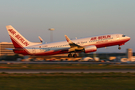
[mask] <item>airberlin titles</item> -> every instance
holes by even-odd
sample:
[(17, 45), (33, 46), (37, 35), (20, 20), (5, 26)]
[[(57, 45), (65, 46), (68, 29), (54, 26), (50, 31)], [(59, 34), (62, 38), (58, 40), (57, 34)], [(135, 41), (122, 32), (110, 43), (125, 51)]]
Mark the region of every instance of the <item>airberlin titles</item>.
[(24, 44), (22, 45), (28, 46), (30, 44), (26, 41), (18, 34), (12, 29), (9, 29), (9, 32), (14, 36), (21, 42)]
[[(110, 39), (111, 39), (111, 35), (105, 35), (103, 36), (93, 37), (90, 39), (90, 43), (92, 41), (99, 41), (96, 43), (107, 42), (109, 38)], [(101, 41), (104, 40), (106, 41)]]

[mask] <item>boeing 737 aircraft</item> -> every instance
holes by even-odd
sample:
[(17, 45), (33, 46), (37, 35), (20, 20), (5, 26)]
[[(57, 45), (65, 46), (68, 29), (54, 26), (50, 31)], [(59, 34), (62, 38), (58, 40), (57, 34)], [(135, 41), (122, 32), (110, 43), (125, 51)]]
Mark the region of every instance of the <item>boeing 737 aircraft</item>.
[(118, 49), (122, 49), (121, 48), (120, 46), (125, 44), (126, 42), (130, 40), (130, 37), (127, 36), (122, 34), (111, 34), (99, 36), (96, 36), (84, 38), (72, 40), (69, 39), (67, 35), (65, 35), (66, 41), (56, 42), (49, 43), (45, 44), (42, 38), (40, 36), (39, 38), (41, 42), (42, 43), (37, 43), (31, 42), (29, 41), (25, 38), (16, 30), (10, 25), (9, 25), (7, 26), (6, 27), (8, 32), (14, 46), (14, 48), (9, 50), (13, 50), (14, 52), (14, 53), (26, 55), (33, 55), (38, 56), (53, 55), (58, 54), (69, 53), (68, 56), (69, 57), (77, 57), (77, 54), (75, 53), (85, 52), (83, 53), (88, 53), (97, 51), (97, 48), (99, 48), (111, 46), (118, 45)]

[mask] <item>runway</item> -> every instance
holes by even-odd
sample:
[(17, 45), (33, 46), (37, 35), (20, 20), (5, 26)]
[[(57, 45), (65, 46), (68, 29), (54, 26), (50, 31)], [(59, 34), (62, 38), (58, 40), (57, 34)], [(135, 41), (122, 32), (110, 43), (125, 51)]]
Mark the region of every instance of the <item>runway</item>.
[(43, 62), (30, 62), (24, 61), (26, 62), (16, 61), (0, 61), (0, 64), (123, 64), (130, 65), (128, 64), (133, 65), (135, 65), (135, 63), (131, 63), (121, 62), (79, 62), (75, 61), (77, 62), (69, 61), (62, 62), (58, 61), (48, 62), (47, 61)]
[(12, 70), (8, 69), (0, 69), (0, 73), (29, 73), (27, 74), (32, 73), (108, 73), (112, 72), (116, 73), (120, 72), (118, 73), (125, 73), (130, 72), (131, 73), (135, 73), (135, 69), (95, 69), (97, 70), (93, 69), (89, 69), (87, 70), (85, 69), (86, 70), (80, 69), (74, 69), (70, 70), (68, 69), (64, 70), (58, 69), (60, 70), (34, 70), (30, 69), (26, 70), (25, 69), (21, 70), (11, 69)]

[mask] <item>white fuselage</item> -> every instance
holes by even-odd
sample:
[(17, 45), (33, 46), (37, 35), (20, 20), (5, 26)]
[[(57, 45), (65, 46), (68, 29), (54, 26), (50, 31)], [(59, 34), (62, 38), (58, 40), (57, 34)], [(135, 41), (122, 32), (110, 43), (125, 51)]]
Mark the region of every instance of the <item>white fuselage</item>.
[[(98, 48), (112, 46), (117, 45), (121, 46), (122, 45), (129, 40), (130, 40), (130, 37), (124, 36), (122, 35), (124, 34), (109, 34), (111, 35), (106, 35), (98, 36), (90, 37), (79, 39), (72, 40), (74, 43), (84, 47), (91, 46), (93, 45), (97, 47)], [(51, 55), (64, 53), (68, 53), (68, 48), (69, 50), (70, 46), (67, 41), (63, 41), (61, 42), (57, 42), (45, 44), (39, 44), (31, 46), (25, 47), (27, 49), (26, 53), (32, 55), (30, 54), (37, 55)]]

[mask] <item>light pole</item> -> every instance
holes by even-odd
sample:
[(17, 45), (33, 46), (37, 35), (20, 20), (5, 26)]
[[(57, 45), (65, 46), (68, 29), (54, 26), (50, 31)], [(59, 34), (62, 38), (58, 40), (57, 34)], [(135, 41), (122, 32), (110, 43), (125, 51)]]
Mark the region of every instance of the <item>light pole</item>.
[(50, 42), (53, 42), (53, 31), (56, 29), (52, 28), (49, 28), (50, 32)]

